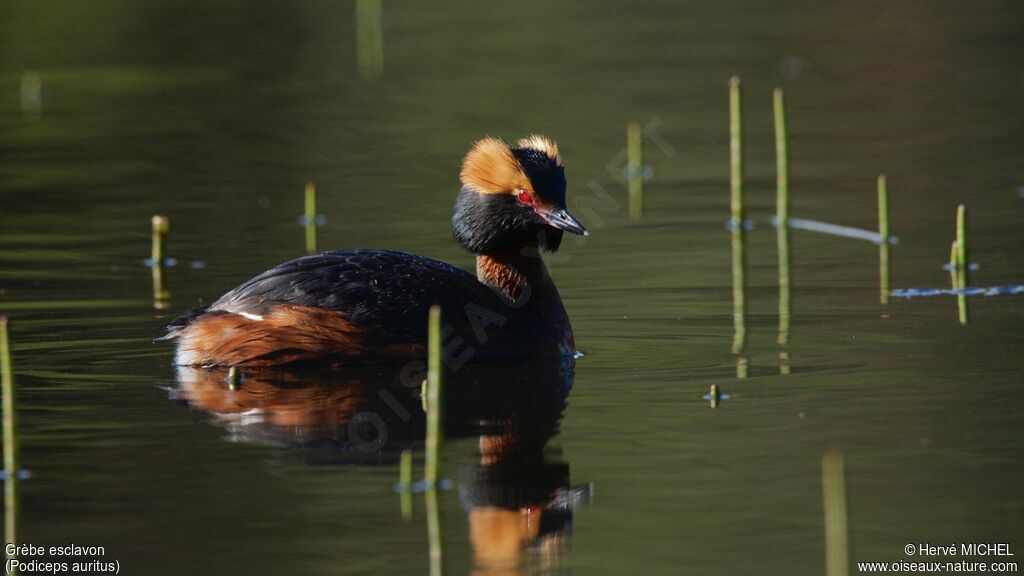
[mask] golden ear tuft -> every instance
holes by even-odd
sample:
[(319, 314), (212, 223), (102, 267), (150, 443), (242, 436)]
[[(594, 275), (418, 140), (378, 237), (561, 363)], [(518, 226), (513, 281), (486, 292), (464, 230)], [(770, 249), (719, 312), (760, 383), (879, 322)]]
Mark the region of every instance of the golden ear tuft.
[(533, 134), (525, 138), (521, 139), (517, 142), (518, 147), (529, 148), (543, 152), (558, 166), (563, 166), (559, 153), (558, 148), (556, 143), (545, 135), (537, 134)]
[(475, 143), (464, 159), (460, 175), (462, 184), (471, 188), (477, 192), (486, 194), (509, 193), (528, 184), (528, 180), (508, 145), (498, 138), (486, 137)]

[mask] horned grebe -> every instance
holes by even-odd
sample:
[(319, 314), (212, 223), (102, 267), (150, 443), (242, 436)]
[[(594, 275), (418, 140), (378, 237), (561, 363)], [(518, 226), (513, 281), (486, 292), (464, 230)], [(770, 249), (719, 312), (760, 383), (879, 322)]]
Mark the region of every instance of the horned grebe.
[(444, 349), (447, 362), (572, 355), (575, 351), (570, 321), (539, 252), (558, 250), (564, 231), (587, 236), (585, 228), (567, 211), (564, 169), (555, 143), (543, 135), (531, 135), (512, 146), (499, 139), (487, 137), (475, 143), (463, 161), (451, 229), (458, 244), (476, 255), (476, 277), (446, 263), (409, 253), (364, 249), (333, 251), (298, 258), (276, 266), (233, 289), (206, 308), (194, 310), (170, 323), (168, 337), (177, 339), (176, 363), (185, 366), (272, 366), (305, 362), (401, 362), (425, 356), (427, 312), (434, 303), (442, 307)]

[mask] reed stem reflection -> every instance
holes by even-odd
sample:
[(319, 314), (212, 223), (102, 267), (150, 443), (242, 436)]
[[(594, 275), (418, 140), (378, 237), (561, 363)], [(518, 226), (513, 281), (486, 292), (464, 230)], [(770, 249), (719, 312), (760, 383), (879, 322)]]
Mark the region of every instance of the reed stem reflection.
[(848, 548), (847, 506), (845, 484), (844, 462), (842, 454), (835, 450), (828, 450), (822, 458), (822, 483), (823, 487), (826, 552), (826, 576), (847, 576), (849, 563)]
[(17, 531), (18, 527), (20, 482), (19, 451), (17, 430), (16, 393), (13, 374), (13, 364), (11, 356), (7, 317), (0, 317), (0, 388), (2, 398), (3, 448), (5, 519), (5, 544), (17, 544)]

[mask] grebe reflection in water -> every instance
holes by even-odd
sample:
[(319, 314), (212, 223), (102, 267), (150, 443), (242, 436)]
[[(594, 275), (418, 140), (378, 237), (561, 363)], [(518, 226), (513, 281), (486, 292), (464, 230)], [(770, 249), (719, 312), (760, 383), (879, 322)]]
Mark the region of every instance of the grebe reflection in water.
[[(445, 434), (450, 439), (477, 437), (480, 457), (477, 465), (445, 474), (458, 481), (459, 500), (466, 511), (478, 574), (489, 574), (534, 564), (544, 566), (558, 565), (565, 554), (573, 507), (590, 492), (587, 488), (572, 488), (568, 464), (548, 450), (548, 441), (556, 435), (574, 377), (575, 360), (555, 358), (529, 362), (468, 364), (445, 375)], [(178, 384), (171, 396), (212, 416), (212, 423), (229, 430), (229, 441), (296, 448), (305, 462), (340, 464), (396, 463), (399, 450), (422, 445), (425, 422), (420, 400), (420, 376), (400, 366), (357, 366), (338, 371), (306, 372), (246, 369), (236, 390), (227, 382), (227, 370), (184, 367), (178, 367)]]

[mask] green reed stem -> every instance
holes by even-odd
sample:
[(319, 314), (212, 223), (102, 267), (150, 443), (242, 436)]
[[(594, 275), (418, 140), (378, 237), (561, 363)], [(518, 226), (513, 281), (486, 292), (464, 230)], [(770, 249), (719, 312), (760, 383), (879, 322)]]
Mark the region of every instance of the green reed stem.
[(778, 227), (783, 228), (788, 227), (789, 205), (788, 154), (786, 119), (785, 113), (784, 94), (782, 88), (776, 88), (773, 93), (773, 103), (775, 128), (777, 187), (777, 196), (776, 201)]
[[(745, 345), (745, 241), (743, 195), (742, 190), (742, 143), (740, 95), (740, 79), (734, 75), (729, 82), (730, 122), (730, 149), (731, 227), (734, 333), (733, 354), (741, 354)], [(747, 365), (744, 358), (738, 358), (737, 363), (737, 375), (741, 378), (746, 377)]]
[(950, 266), (951, 286), (954, 291), (960, 288), (960, 282), (958, 272), (958, 242), (953, 239), (951, 246), (950, 260), (949, 261)]
[[(957, 235), (956, 246), (956, 263), (958, 286), (959, 290), (966, 289), (969, 284), (969, 255), (967, 233), (967, 211), (965, 205), (959, 204), (957, 212), (957, 220), (956, 231)], [(960, 325), (968, 324), (968, 308), (967, 297), (961, 293), (958, 297), (958, 318)]]
[(233, 366), (229, 368), (227, 379), (230, 391), (236, 391), (240, 390), (242, 377), (241, 376), (241, 371), (237, 367)]
[(441, 529), (437, 488), (439, 476), (440, 456), (440, 446), (443, 434), (442, 419), (441, 336), (441, 308), (437, 304), (430, 308), (428, 328), (427, 420), (425, 465), (426, 469), (425, 479), (427, 487), (425, 495), (429, 548), (430, 570), (431, 576), (441, 576), (443, 568), (442, 555)]
[(13, 365), (11, 356), (7, 317), (0, 317), (0, 392), (2, 392), (3, 460), (6, 477), (5, 483), (5, 544), (16, 544), (19, 506), (19, 447), (17, 431), (16, 392), (13, 375)]
[(412, 494), (411, 490), (412, 480), (412, 450), (406, 449), (401, 452), (400, 461), (400, 475), (399, 482), (401, 513), (403, 520), (407, 521), (411, 519), (412, 515)]
[(880, 292), (880, 303), (885, 304), (889, 303), (890, 287), (890, 232), (888, 203), (887, 180), (885, 175), (879, 175), (877, 181), (879, 230), (880, 240), (879, 248)]
[(627, 127), (627, 144), (629, 203), (630, 219), (637, 220), (642, 217), (644, 209), (643, 157), (641, 128), (638, 123), (632, 122)]
[(317, 227), (316, 188), (314, 182), (308, 182), (305, 187), (305, 233), (306, 251), (311, 254), (317, 252)]
[(775, 127), (777, 187), (776, 204), (779, 301), (778, 305), (779, 313), (778, 336), (777, 341), (778, 345), (787, 345), (790, 327), (791, 287), (790, 270), (790, 253), (788, 221), (789, 217), (789, 194), (787, 133), (784, 98), (784, 94), (781, 88), (776, 88), (773, 93), (773, 103)]
[(169, 218), (159, 215), (154, 215), (151, 220), (152, 226), (152, 238), (151, 259), (154, 265), (163, 264), (166, 258), (166, 241), (169, 230)]
[(848, 533), (847, 510), (844, 470), (844, 460), (842, 454), (835, 450), (829, 450), (824, 455), (822, 461), (822, 478), (824, 502), (824, 513), (826, 552), (826, 576), (847, 576), (849, 563), (848, 556)]
[(169, 218), (159, 215), (154, 215), (151, 220), (152, 230), (151, 255), (154, 309), (164, 309), (169, 307), (170, 294), (164, 283), (166, 259), (166, 246), (169, 229)]
[(426, 431), (425, 478), (428, 486), (435, 486), (439, 477), (440, 455), (440, 445), (443, 440), (442, 415), (441, 340), (441, 306), (435, 305), (430, 308), (428, 328), (428, 358)]
[(961, 288), (966, 288), (969, 283), (969, 277), (967, 227), (967, 211), (965, 205), (959, 204), (957, 212), (957, 249), (956, 258)]
[(731, 214), (733, 227), (742, 228), (744, 217), (742, 136), (741, 101), (741, 82), (739, 76), (733, 76), (729, 82), (730, 122), (730, 173), (731, 195)]

